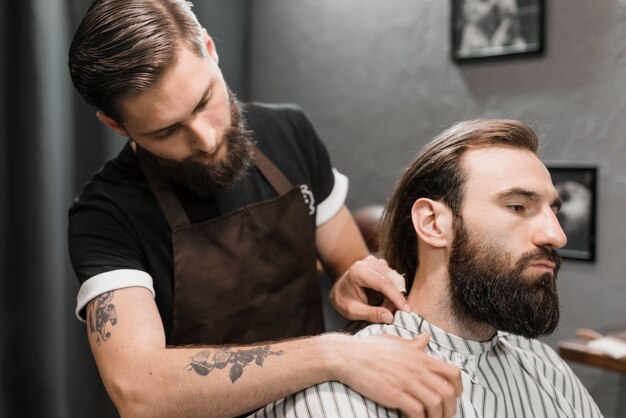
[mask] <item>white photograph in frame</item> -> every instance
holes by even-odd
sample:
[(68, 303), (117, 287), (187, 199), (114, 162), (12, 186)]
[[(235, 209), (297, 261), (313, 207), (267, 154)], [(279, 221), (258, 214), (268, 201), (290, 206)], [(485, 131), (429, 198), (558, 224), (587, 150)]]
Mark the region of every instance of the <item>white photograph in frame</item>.
[(545, 13), (544, 0), (452, 0), (451, 24), (452, 34), (452, 58), (457, 61), (480, 60), (488, 58), (510, 57), (531, 54), (541, 54), (544, 50), (544, 32)]
[(558, 251), (563, 258), (591, 261), (595, 261), (596, 247), (596, 216), (597, 194), (597, 167), (591, 164), (573, 163), (562, 163), (554, 162), (545, 164), (551, 173), (552, 180), (562, 200), (562, 207), (557, 216), (568, 239), (567, 245)]

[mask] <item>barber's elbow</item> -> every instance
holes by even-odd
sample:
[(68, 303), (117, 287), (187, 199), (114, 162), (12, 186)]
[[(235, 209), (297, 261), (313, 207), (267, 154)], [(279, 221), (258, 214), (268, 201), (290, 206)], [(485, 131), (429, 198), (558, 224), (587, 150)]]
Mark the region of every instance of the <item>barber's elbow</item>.
[(128, 376), (124, 372), (107, 379), (103, 378), (106, 389), (118, 412), (122, 418), (129, 417), (138, 418), (155, 416), (155, 400), (150, 391), (151, 384), (145, 381), (141, 382), (136, 377)]

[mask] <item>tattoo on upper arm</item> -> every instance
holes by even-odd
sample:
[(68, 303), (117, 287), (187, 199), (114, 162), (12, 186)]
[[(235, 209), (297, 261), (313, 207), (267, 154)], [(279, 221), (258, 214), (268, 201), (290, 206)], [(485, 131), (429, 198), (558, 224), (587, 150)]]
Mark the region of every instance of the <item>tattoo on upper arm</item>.
[(110, 322), (113, 327), (117, 322), (117, 316), (115, 306), (112, 302), (114, 291), (110, 291), (102, 294), (93, 299), (90, 303), (87, 315), (89, 331), (94, 337), (95, 341), (99, 345), (110, 338), (111, 334), (109, 331), (106, 331), (107, 322)]
[(271, 345), (266, 346), (235, 351), (230, 351), (229, 347), (218, 349), (212, 351), (204, 350), (195, 355), (187, 366), (188, 370), (194, 370), (198, 375), (205, 376), (209, 374), (213, 369), (224, 369), (230, 364), (229, 376), (232, 384), (243, 375), (243, 368), (249, 365), (253, 360), (257, 365), (262, 367), (267, 356), (274, 355), (283, 355), (285, 351), (271, 351)]

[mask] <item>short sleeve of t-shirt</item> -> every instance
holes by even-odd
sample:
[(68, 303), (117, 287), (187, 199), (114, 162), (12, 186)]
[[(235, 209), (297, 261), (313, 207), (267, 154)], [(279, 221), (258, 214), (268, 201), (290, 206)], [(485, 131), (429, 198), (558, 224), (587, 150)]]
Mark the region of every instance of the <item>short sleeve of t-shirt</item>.
[[(122, 163), (130, 157), (132, 152), (127, 145), (116, 159), (108, 163), (95, 174), (91, 182), (87, 184), (69, 211), (68, 234), (68, 243), (70, 259), (76, 275), (81, 285), (77, 299), (77, 315), (84, 320), (83, 308), (90, 300), (101, 294), (112, 290), (135, 286), (147, 288), (151, 293), (155, 293), (150, 273), (150, 266), (145, 254), (145, 242), (152, 239), (145, 231), (158, 231), (166, 235), (168, 226), (161, 221), (158, 210), (151, 201), (151, 193), (141, 179), (141, 173)], [(164, 256), (164, 252), (155, 256)]]
[(104, 271), (123, 269), (129, 269), (146, 270), (141, 261), (142, 255), (139, 249), (139, 244), (133, 235), (130, 228), (125, 226), (121, 214), (114, 218), (115, 210), (105, 212), (99, 209), (90, 209), (86, 208), (69, 217), (69, 230), (70, 256), (80, 283)]
[[(263, 140), (258, 142), (257, 146), (280, 168), (293, 183), (309, 188), (314, 198), (314, 205), (316, 209), (316, 226), (321, 225), (333, 217), (339, 210), (345, 201), (348, 189), (348, 178), (332, 167), (328, 152), (313, 126), (301, 108), (294, 104), (283, 105), (260, 105), (253, 103), (246, 106), (249, 126), (253, 132), (259, 131)], [(286, 141), (272, 141), (276, 137), (284, 137)]]

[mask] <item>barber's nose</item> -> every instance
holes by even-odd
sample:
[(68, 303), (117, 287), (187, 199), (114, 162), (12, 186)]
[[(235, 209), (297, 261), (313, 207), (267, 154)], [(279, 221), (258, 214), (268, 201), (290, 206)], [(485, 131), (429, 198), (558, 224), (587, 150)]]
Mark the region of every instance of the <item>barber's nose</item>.
[(202, 118), (197, 117), (189, 124), (190, 143), (190, 147), (195, 150), (202, 151), (210, 154), (216, 151), (219, 145), (218, 140), (217, 131), (209, 122), (202, 120)]
[(567, 242), (567, 238), (561, 226), (555, 213), (550, 209), (546, 209), (541, 217), (541, 221), (538, 225), (537, 231), (535, 235), (535, 245), (540, 246), (545, 246), (556, 249), (563, 247)]

